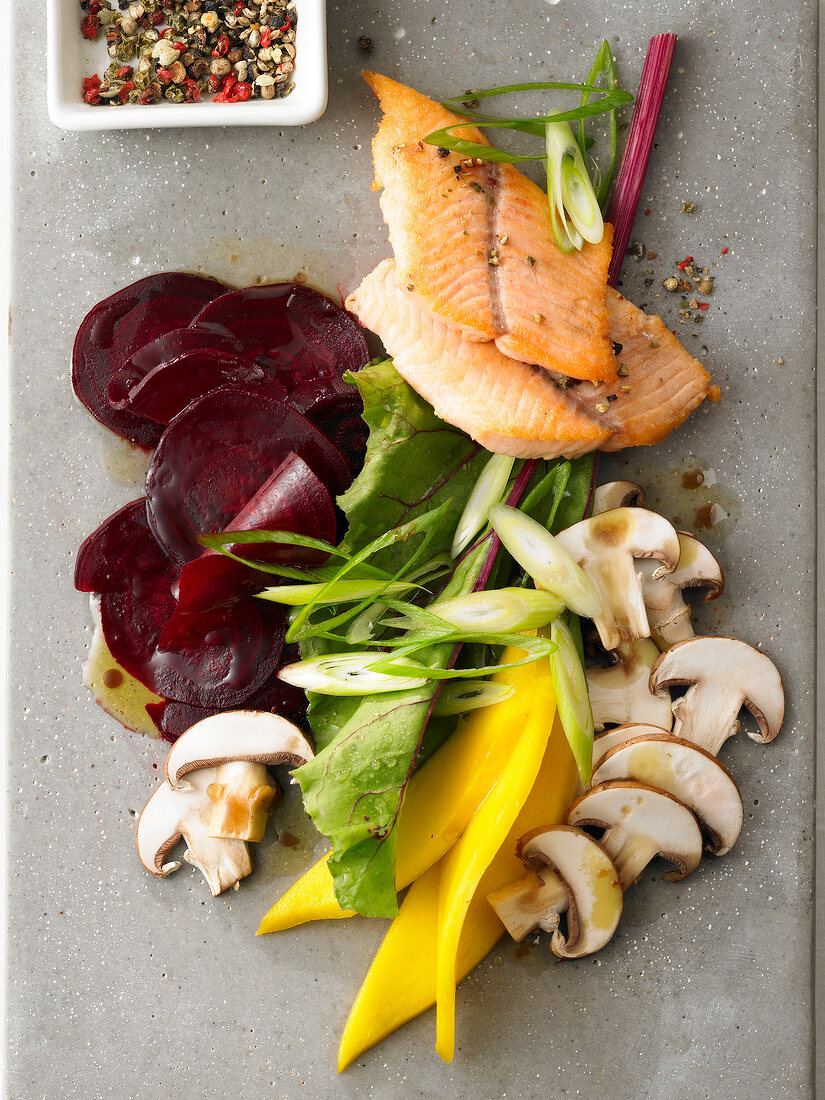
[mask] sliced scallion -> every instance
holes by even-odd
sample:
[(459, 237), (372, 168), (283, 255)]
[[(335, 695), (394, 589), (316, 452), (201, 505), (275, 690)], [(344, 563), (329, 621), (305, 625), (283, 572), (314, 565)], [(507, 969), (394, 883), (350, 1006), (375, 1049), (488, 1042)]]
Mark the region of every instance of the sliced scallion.
[(544, 626), (560, 614), (565, 606), (558, 597), (548, 592), (518, 588), (488, 590), (434, 603), (428, 610), (461, 631), (502, 633), (528, 631)]
[(485, 526), (490, 507), (500, 502), (506, 488), (515, 460), (510, 456), (494, 454), (485, 465), (468, 499), (457, 525), (452, 546), (452, 554), (455, 558), (468, 546), (475, 535)]
[(406, 582), (393, 582), (343, 579), (326, 583), (313, 583), (277, 586), (265, 589), (257, 594), (258, 598), (288, 606), (301, 607), (311, 602), (316, 606), (357, 602), (373, 596), (402, 596), (416, 585)]
[(433, 712), (434, 716), (439, 717), (461, 714), (504, 701), (515, 693), (515, 686), (485, 681), (468, 680), (446, 685), (442, 688)]
[[(327, 695), (354, 696), (400, 691), (423, 686), (427, 679), (413, 676), (386, 674), (372, 670), (369, 666), (375, 661), (376, 655), (371, 652), (353, 652), (351, 653), (327, 654), (302, 660), (281, 668), (277, 676), (285, 682), (305, 690)], [(407, 666), (411, 667), (415, 663), (407, 661)]]
[(584, 241), (596, 244), (602, 239), (604, 228), (600, 207), (579, 146), (568, 123), (564, 122), (551, 122), (546, 125), (547, 183), (552, 225), (556, 242), (564, 252), (582, 248)]
[(555, 595), (571, 610), (590, 619), (601, 611), (601, 597), (595, 586), (581, 568), (544, 527), (515, 508), (499, 505), (490, 510), (490, 522), (506, 549), (514, 559), (532, 578), (538, 587)]
[(550, 637), (558, 648), (549, 658), (559, 717), (578, 768), (582, 783), (586, 784), (590, 778), (592, 767), (592, 752), (594, 725), (584, 669), (571, 631), (560, 618), (552, 624)]

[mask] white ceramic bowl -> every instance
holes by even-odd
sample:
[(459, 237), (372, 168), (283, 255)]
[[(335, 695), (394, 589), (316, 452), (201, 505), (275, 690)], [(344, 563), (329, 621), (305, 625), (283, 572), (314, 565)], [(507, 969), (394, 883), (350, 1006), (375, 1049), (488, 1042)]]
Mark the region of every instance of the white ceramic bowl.
[(325, 0), (297, 0), (296, 57), (293, 92), (282, 99), (264, 100), (259, 98), (237, 103), (212, 103), (208, 98), (192, 103), (125, 104), (117, 107), (91, 106), (82, 101), (82, 80), (96, 71), (100, 76), (110, 62), (103, 37), (97, 42), (87, 41), (80, 32), (80, 23), (83, 13), (77, 0), (48, 0), (48, 110), (52, 122), (64, 129), (77, 130), (131, 129), (161, 127), (260, 125), (294, 126), (313, 122), (325, 111), (328, 93)]

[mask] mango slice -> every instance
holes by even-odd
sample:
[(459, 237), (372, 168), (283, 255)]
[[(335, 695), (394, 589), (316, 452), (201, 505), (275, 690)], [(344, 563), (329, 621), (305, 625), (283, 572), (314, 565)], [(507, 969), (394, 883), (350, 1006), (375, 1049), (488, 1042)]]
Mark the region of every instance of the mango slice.
[(549, 663), (541, 660), (532, 667), (531, 687), (527, 720), (510, 758), (502, 769), (499, 781), (468, 826), (463, 835), (444, 857), (440, 876), (436, 995), (437, 1009), (436, 1050), (445, 1062), (450, 1062), (454, 1055), (456, 968), (458, 945), (469, 905), (486, 870), (505, 841), (535, 782), (550, 735), (556, 711), (556, 701)]
[[(372, 964), (351, 1011), (340, 1043), (338, 1068), (340, 1072), (372, 1046), (435, 1003), (439, 935), (438, 904), (444, 858), (413, 883)], [(470, 900), (463, 922), (455, 962), (455, 980), (463, 980), (485, 957), (505, 932), (486, 896), (523, 875), (524, 869), (514, 850), (519, 836), (540, 827), (562, 822), (578, 788), (578, 772), (559, 720), (555, 720), (535, 783), (505, 840), (491, 861)]]
[[(544, 661), (496, 673), (493, 681), (517, 687), (511, 698), (473, 712), (431, 759), (411, 779), (399, 818), (396, 860), (396, 881), (399, 891), (417, 879), (453, 845), (499, 781), (502, 768), (531, 712), (534, 686), (544, 683), (534, 670)], [(326, 854), (287, 891), (262, 919), (257, 935), (283, 930), (314, 920), (343, 918), (354, 915), (352, 911), (341, 909), (336, 900)], [(522, 650), (507, 649), (501, 662), (519, 660), (523, 654)]]

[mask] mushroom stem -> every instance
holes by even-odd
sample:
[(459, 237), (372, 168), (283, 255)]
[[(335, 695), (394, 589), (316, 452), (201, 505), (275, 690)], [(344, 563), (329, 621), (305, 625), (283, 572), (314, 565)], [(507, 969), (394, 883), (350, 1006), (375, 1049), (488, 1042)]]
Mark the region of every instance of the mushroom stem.
[(620, 645), (618, 651), (619, 663), (607, 668), (587, 668), (586, 675), (595, 728), (599, 732), (608, 724), (624, 725), (630, 723), (650, 724), (668, 731), (674, 722), (669, 699), (661, 694), (654, 694), (650, 687), (650, 673), (659, 656), (658, 648), (649, 638)]
[(520, 942), (529, 933), (539, 927), (546, 931), (555, 931), (559, 923), (559, 917), (569, 907), (569, 891), (559, 877), (552, 869), (544, 867), (534, 870), (529, 870), (525, 876), (488, 896), (488, 900), (509, 933), (516, 942)]
[[(673, 734), (704, 749), (712, 755), (717, 756), (724, 743), (738, 732), (740, 725), (737, 715), (742, 704), (741, 693), (737, 687), (729, 688), (718, 682), (697, 684), (689, 689), (691, 695), (690, 706), (685, 705), (687, 694), (672, 701), (674, 720)], [(697, 721), (697, 716), (701, 716), (701, 721)]]
[(208, 804), (190, 813), (180, 824), (180, 832), (188, 846), (183, 857), (191, 864), (200, 869), (207, 881), (214, 897), (251, 874), (252, 869), (247, 845), (243, 840), (214, 838), (210, 834), (210, 808)]
[(638, 880), (649, 863), (658, 853), (658, 845), (650, 837), (631, 834), (618, 826), (610, 829), (600, 838), (600, 842), (612, 859), (617, 871), (623, 890), (627, 889)]
[(270, 808), (278, 792), (278, 787), (270, 777), (265, 764), (245, 761), (228, 761), (217, 766), (214, 782), (210, 783), (207, 792), (212, 804), (209, 837), (258, 842), (263, 838)]

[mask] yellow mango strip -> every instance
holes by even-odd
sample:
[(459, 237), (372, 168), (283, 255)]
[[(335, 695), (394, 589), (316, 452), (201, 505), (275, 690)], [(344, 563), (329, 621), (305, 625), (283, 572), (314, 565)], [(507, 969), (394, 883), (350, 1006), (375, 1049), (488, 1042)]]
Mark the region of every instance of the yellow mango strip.
[[(444, 858), (413, 883), (373, 962), (350, 1013), (339, 1048), (339, 1072), (375, 1044), (435, 1003), (438, 938), (438, 899)], [(469, 904), (461, 932), (456, 961), (456, 979), (462, 980), (480, 963), (506, 931), (487, 900), (487, 895), (524, 875), (524, 867), (514, 853), (517, 839), (536, 828), (562, 822), (578, 788), (578, 772), (559, 720), (555, 721), (534, 787), (506, 839), (483, 876)]]
[(556, 702), (549, 662), (544, 660), (531, 665), (533, 685), (528, 716), (516, 746), (501, 774), (499, 781), (461, 837), (445, 856), (440, 878), (437, 974), (437, 1011), (436, 1050), (445, 1062), (449, 1063), (454, 1055), (456, 970), (458, 946), (468, 907), (485, 872), (503, 844), (534, 786), (550, 736), (556, 712)]
[[(535, 664), (498, 672), (492, 680), (517, 688), (508, 700), (473, 711), (445, 744), (412, 776), (399, 818), (396, 860), (396, 883), (399, 891), (415, 881), (455, 843), (499, 779), (504, 761), (513, 748), (517, 733), (523, 729), (529, 714)], [(278, 900), (261, 921), (257, 934), (284, 930), (313, 920), (337, 919), (354, 915), (353, 911), (341, 909), (335, 898), (327, 853)], [(509, 649), (503, 654), (502, 663), (520, 659), (522, 651)]]

